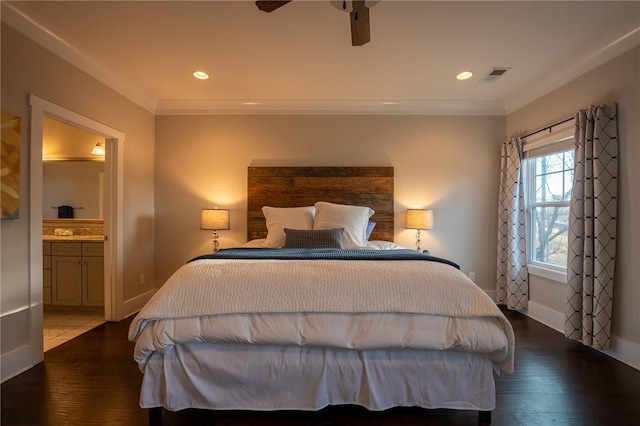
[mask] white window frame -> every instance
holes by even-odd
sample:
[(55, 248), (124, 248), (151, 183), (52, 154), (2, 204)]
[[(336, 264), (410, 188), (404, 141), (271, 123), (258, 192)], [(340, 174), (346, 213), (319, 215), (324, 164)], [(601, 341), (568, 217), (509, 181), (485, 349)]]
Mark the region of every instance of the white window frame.
[[(574, 147), (574, 120), (570, 120), (561, 125), (555, 126), (548, 132), (545, 131), (528, 138), (523, 138), (523, 149), (526, 158), (535, 153), (535, 156), (545, 155), (565, 151)], [(551, 264), (534, 261), (531, 260), (531, 254), (535, 248), (532, 234), (531, 217), (531, 201), (534, 196), (528, 189), (528, 182), (535, 178), (535, 171), (527, 167), (525, 178), (526, 195), (525, 200), (526, 208), (527, 234), (526, 238), (529, 252), (529, 259), (527, 259), (527, 269), (529, 274), (566, 284), (567, 283), (566, 268)]]

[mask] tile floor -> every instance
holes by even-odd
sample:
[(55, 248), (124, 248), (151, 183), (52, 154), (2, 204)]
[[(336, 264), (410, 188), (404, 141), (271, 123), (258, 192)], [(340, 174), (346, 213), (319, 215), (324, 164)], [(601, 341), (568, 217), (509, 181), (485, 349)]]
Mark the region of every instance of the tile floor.
[(43, 326), (44, 350), (45, 352), (62, 344), (105, 322), (103, 312), (56, 311), (45, 311), (43, 318)]

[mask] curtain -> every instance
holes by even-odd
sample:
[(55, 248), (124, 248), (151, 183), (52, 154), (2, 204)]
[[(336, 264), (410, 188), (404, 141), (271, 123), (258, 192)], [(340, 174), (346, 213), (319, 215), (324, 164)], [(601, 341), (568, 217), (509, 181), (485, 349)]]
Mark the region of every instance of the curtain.
[(591, 109), (578, 111), (575, 118), (575, 165), (573, 189), (570, 206), (568, 242), (569, 246), (567, 273), (568, 284), (565, 311), (565, 335), (569, 338), (582, 341), (585, 345), (600, 349), (609, 348), (612, 309), (616, 243), (617, 187), (618, 159), (617, 118), (616, 104), (591, 106)]
[(523, 156), (522, 141), (518, 138), (502, 143), (499, 203), (498, 235), (497, 284), (496, 297), (498, 304), (504, 304), (508, 309), (517, 310), (527, 309), (529, 288), (528, 283), (528, 274), (526, 268), (527, 254), (524, 193), (524, 171), (521, 165)]

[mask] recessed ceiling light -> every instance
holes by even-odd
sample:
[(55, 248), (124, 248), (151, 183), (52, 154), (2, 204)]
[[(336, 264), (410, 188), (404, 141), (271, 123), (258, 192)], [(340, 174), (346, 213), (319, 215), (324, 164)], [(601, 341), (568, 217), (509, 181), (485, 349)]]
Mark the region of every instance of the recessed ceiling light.
[(246, 105), (259, 105), (259, 103), (257, 102), (244, 102), (241, 104)]
[(456, 79), (461, 80), (465, 80), (470, 78), (473, 76), (473, 72), (471, 71), (462, 71), (456, 75)]
[(205, 80), (209, 79), (209, 74), (203, 71), (194, 71), (193, 74), (194, 77), (201, 80)]

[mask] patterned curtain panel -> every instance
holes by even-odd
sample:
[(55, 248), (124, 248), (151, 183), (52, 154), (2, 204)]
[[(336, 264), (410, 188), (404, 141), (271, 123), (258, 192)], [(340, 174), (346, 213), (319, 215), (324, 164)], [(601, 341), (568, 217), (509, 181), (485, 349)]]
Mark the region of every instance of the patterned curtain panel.
[(512, 140), (504, 142), (502, 146), (500, 187), (499, 200), (497, 283), (497, 291), (496, 296), (498, 304), (504, 304), (508, 309), (517, 310), (527, 309), (529, 288), (528, 283), (528, 274), (526, 269), (527, 253), (525, 218), (525, 214), (523, 170), (521, 164), (523, 156), (522, 143), (518, 137)]
[(617, 116), (616, 104), (602, 105), (577, 112), (575, 119), (576, 126), (575, 137), (575, 170), (569, 220), (569, 249), (567, 275), (568, 280), (567, 299), (565, 310), (565, 335), (569, 338), (582, 341), (585, 345), (600, 349), (609, 348), (610, 339), (616, 243), (617, 185), (618, 161)]

